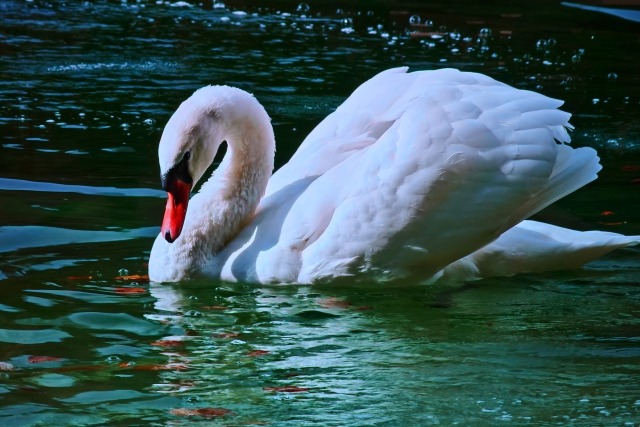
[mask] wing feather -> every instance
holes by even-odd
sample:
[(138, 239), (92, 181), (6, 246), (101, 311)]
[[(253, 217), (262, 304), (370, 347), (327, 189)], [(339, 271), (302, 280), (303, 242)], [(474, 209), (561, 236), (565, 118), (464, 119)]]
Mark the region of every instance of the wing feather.
[[(289, 162), (273, 175), (255, 219), (227, 251), (230, 262), (252, 272), (250, 279), (262, 282), (273, 280), (307, 282), (374, 268), (399, 274), (419, 267), (422, 277), (436, 274), (447, 265), (479, 249), (540, 209), (594, 179), (600, 167), (594, 150), (587, 148), (575, 150), (564, 144), (569, 141), (569, 114), (558, 110), (562, 102), (533, 92), (515, 89), (483, 75), (449, 69), (408, 73), (406, 67), (384, 71), (362, 85), (341, 105), (311, 132)], [(233, 267), (226, 267), (229, 271), (223, 277), (233, 277)]]
[[(426, 275), (434, 274), (448, 264), (488, 244), (504, 232), (551, 202), (594, 179), (598, 168), (595, 152), (585, 149), (577, 151), (558, 143), (556, 138), (568, 142), (567, 126), (570, 115), (557, 109), (561, 102), (533, 92), (519, 91), (489, 79), (459, 73), (459, 85), (427, 84), (423, 79), (436, 77), (424, 73), (408, 88), (414, 90), (412, 96), (400, 96), (404, 110), (384, 134), (373, 143), (320, 176), (293, 208), (304, 217), (312, 218), (320, 213), (325, 202), (335, 207), (332, 218), (319, 238), (303, 250), (300, 281), (310, 281), (337, 273), (327, 267), (327, 259), (340, 260), (341, 265), (370, 265), (383, 269), (411, 268), (418, 264)], [(457, 73), (447, 71), (446, 78), (451, 81)]]

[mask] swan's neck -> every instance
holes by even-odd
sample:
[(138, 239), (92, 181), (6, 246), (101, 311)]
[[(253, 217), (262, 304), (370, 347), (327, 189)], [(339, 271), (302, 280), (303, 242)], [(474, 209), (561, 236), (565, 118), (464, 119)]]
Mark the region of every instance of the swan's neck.
[[(168, 249), (167, 263), (178, 263), (177, 269), (185, 269), (183, 276), (191, 276), (194, 271), (198, 271), (218, 252), (239, 233), (243, 226), (251, 220), (264, 193), (273, 169), (275, 146), (273, 131), (267, 113), (252, 95), (237, 89), (222, 86), (204, 88), (210, 92), (205, 99), (210, 99), (209, 103), (196, 109), (201, 113), (200, 143), (205, 145), (203, 152), (215, 152), (222, 141), (227, 141), (227, 151), (223, 160), (209, 180), (202, 185), (200, 191), (191, 199), (181, 236)], [(212, 162), (213, 154), (207, 163)]]
[(207, 245), (214, 254), (227, 244), (253, 216), (265, 190), (273, 169), (273, 133), (267, 121), (268, 130), (261, 121), (246, 120), (235, 123), (223, 139), (227, 142), (227, 151), (224, 159), (208, 181), (203, 184), (199, 192), (191, 201), (198, 207), (198, 211), (194, 213), (194, 217), (204, 215), (197, 224), (192, 223), (187, 225), (195, 227), (197, 232), (206, 227)]

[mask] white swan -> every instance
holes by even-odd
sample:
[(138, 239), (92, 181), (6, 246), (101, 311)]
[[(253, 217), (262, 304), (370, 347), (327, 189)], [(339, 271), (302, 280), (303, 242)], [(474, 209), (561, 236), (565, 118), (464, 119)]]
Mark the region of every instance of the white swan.
[[(460, 279), (576, 267), (614, 249), (639, 242), (640, 236), (630, 237), (604, 232), (578, 232), (523, 219), (595, 179), (600, 168), (595, 150), (588, 148), (573, 149), (567, 145), (570, 114), (557, 109), (563, 102), (529, 91), (518, 90), (480, 74), (447, 69), (407, 73), (406, 67), (386, 70), (361, 85), (342, 105), (311, 132), (288, 163), (272, 175), (275, 142), (269, 116), (252, 95), (230, 86), (211, 86), (200, 89), (182, 103), (166, 125), (158, 149), (163, 188), (169, 193), (161, 231), (154, 244), (149, 259), (149, 275), (152, 281), (176, 281), (200, 275), (231, 281), (305, 283), (363, 273), (369, 279), (387, 280), (406, 276), (426, 280), (442, 278)], [(223, 140), (229, 145), (220, 166), (190, 201), (191, 187), (201, 179)]]

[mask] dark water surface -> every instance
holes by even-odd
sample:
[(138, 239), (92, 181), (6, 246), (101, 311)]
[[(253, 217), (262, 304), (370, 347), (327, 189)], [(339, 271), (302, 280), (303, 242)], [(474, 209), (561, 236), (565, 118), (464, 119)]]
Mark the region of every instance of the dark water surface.
[(580, 229), (596, 228), (640, 235), (640, 73), (638, 23), (553, 2), (456, 2), (314, 2), (263, 1), (193, 4), (163, 1), (3, 1), (0, 11), (0, 426), (117, 425), (425, 426), (430, 425), (640, 425), (640, 251), (632, 249), (618, 252), (577, 271), (479, 281), (456, 288), (332, 287), (275, 287), (199, 282), (163, 286), (145, 281), (147, 257), (162, 216), (165, 194), (160, 191), (156, 150), (162, 127), (177, 105), (198, 87), (211, 83), (235, 85), (254, 93), (271, 114), (278, 142), (277, 165), (285, 162), (309, 130), (360, 83), (383, 69), (406, 64), (418, 70), (449, 66), (486, 73), (513, 85), (566, 99), (566, 109), (574, 113), (574, 145), (596, 147), (605, 166), (599, 180), (540, 214), (544, 220)]

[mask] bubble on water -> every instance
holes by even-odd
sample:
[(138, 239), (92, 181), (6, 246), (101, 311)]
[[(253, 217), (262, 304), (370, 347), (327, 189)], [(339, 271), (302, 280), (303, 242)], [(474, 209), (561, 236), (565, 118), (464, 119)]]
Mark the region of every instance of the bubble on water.
[(188, 396), (187, 398), (186, 396), (184, 400), (189, 403), (196, 403), (201, 401), (199, 400), (201, 400), (199, 396)]
[(613, 81), (617, 80), (618, 76), (617, 73), (613, 72), (612, 72), (607, 75), (608, 80)]
[(578, 48), (577, 54), (581, 55), (581, 56), (585, 54), (585, 50), (584, 48), (580, 48), (579, 50)]
[(560, 84), (565, 86), (568, 85), (572, 84), (573, 80), (573, 78), (569, 76), (570, 77), (568, 77), (560, 82)]
[(449, 37), (453, 40), (457, 41), (461, 39), (461, 33), (456, 30), (455, 30), (450, 33), (449, 32)]
[(184, 313), (185, 318), (186, 317), (202, 317), (203, 315), (203, 313), (199, 311), (195, 310), (190, 310)]
[(550, 38), (546, 40), (546, 43), (547, 47), (552, 48), (556, 46), (557, 44), (557, 43), (556, 39), (552, 38)]
[(599, 98), (593, 98), (592, 100), (592, 104), (596, 105), (597, 104), (601, 101), (600, 100)]
[(546, 49), (547, 45), (547, 40), (541, 39), (536, 42), (536, 47), (539, 51), (540, 50)]
[(511, 421), (513, 418), (513, 416), (507, 412), (505, 411), (503, 411), (501, 415), (496, 419), (498, 419), (502, 421)]
[(481, 28), (479, 32), (479, 36), (483, 38), (487, 38), (491, 36), (492, 34), (492, 30), (489, 28)]
[(409, 19), (409, 23), (412, 25), (420, 24), (421, 23), (421, 19), (419, 15), (411, 15)]
[[(181, 7), (184, 8), (189, 8), (193, 7), (193, 5), (185, 1), (178, 1), (176, 2), (168, 4), (172, 7), (176, 7), (177, 8)], [(123, 0), (123, 2), (126, 2), (126, 0)]]
[(343, 9), (339, 8), (338, 8), (335, 13), (337, 14), (335, 15), (343, 15), (344, 13)]
[(432, 20), (426, 19), (425, 20), (422, 25), (428, 28), (433, 28), (434, 24)]
[(297, 6), (296, 10), (298, 13), (305, 14), (309, 12), (310, 10), (310, 6), (306, 3), (301, 3)]
[(349, 26), (353, 24), (353, 19), (351, 18), (345, 18), (342, 20), (342, 24), (345, 25), (349, 25)]
[(155, 120), (152, 118), (148, 118), (144, 120), (144, 123), (149, 126), (151, 126), (155, 124)]
[(125, 268), (122, 268), (118, 270), (118, 275), (121, 276), (125, 276), (129, 275), (129, 271)]
[(110, 364), (117, 364), (121, 362), (121, 358), (115, 355), (112, 355), (106, 358), (106, 362)]

